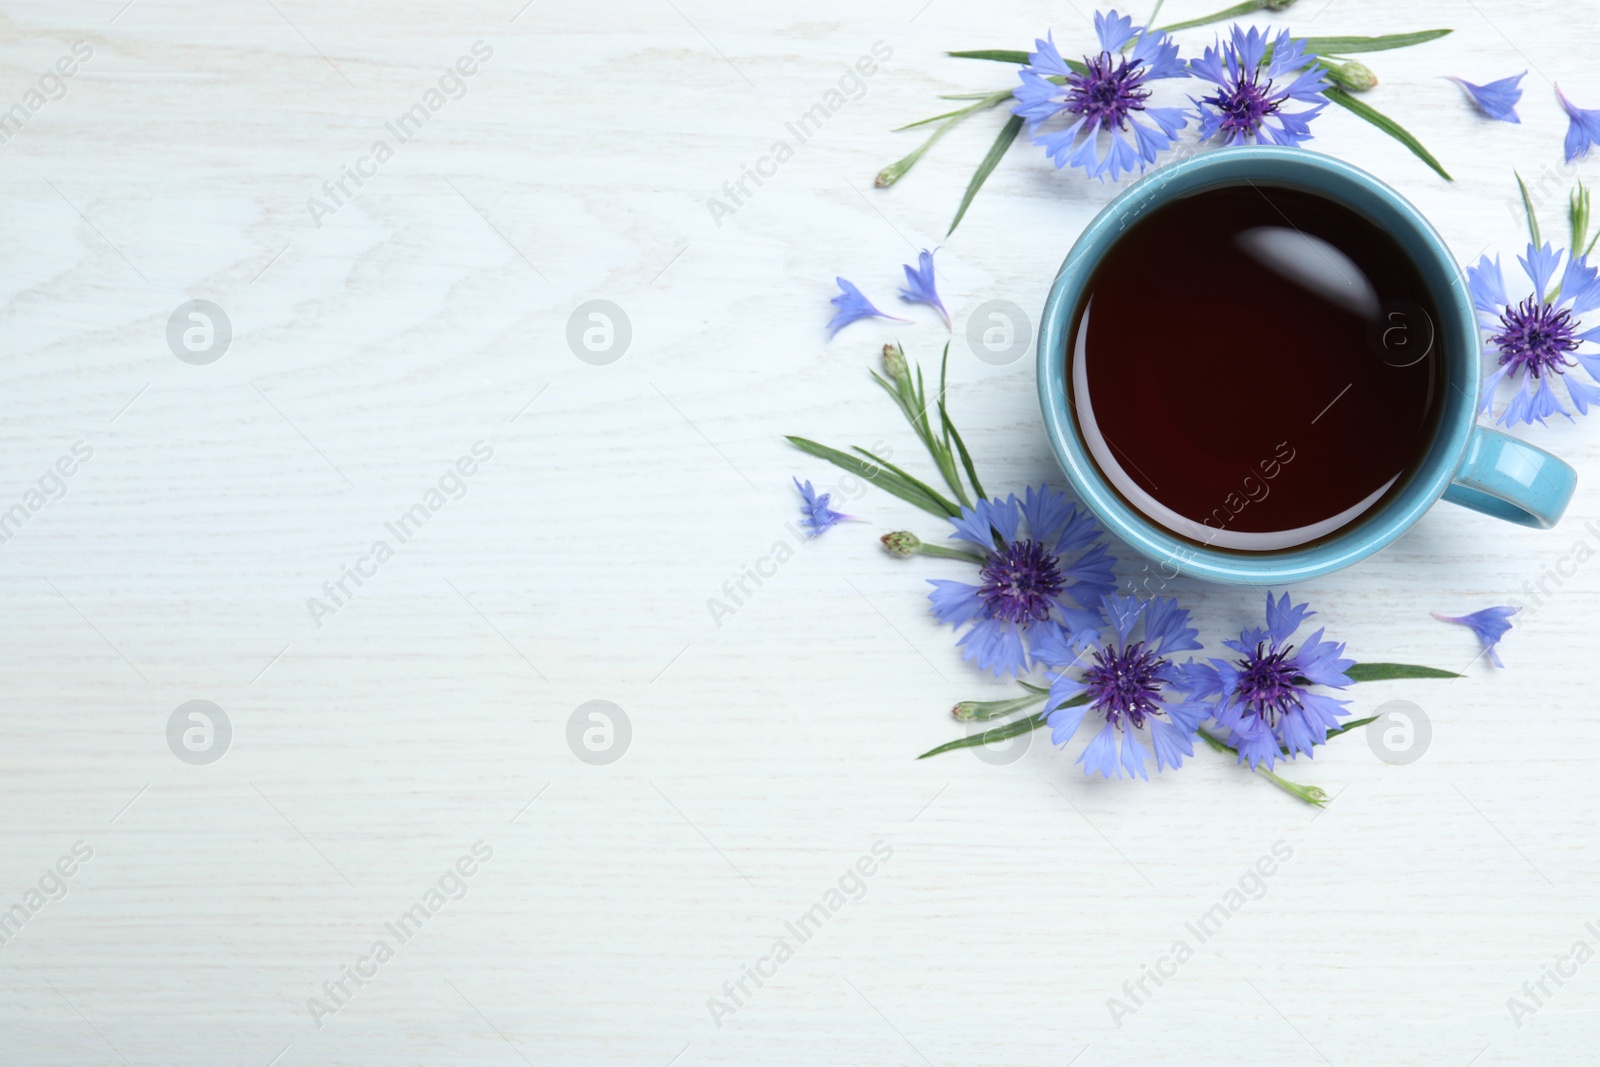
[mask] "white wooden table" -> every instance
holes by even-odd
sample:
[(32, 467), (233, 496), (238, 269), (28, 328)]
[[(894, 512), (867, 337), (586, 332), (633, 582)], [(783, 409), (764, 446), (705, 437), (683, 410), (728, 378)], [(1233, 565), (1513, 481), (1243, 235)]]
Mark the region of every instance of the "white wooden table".
[[(1466, 680), (1360, 686), (1356, 711), (1406, 698), (1432, 721), (1432, 745), (1410, 765), (1381, 762), (1358, 732), (1287, 772), (1338, 797), (1320, 813), (1203, 750), (1184, 771), (1147, 783), (1090, 781), (1040, 733), (1015, 761), (911, 757), (959, 734), (952, 702), (1012, 691), (963, 664), (927, 610), (924, 580), (962, 567), (887, 559), (874, 539), (899, 527), (942, 535), (930, 518), (874, 490), (847, 508), (869, 519), (802, 546), (717, 626), (706, 602), (793, 534), (795, 474), (836, 487), (835, 472), (788, 447), (781, 434), (873, 445), (930, 470), (866, 369), (890, 336), (931, 365), (946, 334), (932, 316), (823, 334), (836, 273), (891, 307), (900, 264), (934, 244), (954, 331), (951, 406), (993, 489), (1057, 477), (1039, 426), (1030, 360), (993, 367), (966, 346), (968, 316), (994, 298), (1036, 311), (1066, 247), (1116, 189), (1053, 170), (1036, 149), (1013, 149), (952, 239), (941, 235), (998, 115), (958, 128), (893, 191), (870, 180), (917, 141), (890, 128), (933, 113), (937, 94), (1006, 86), (1006, 67), (942, 58), (944, 48), (1022, 47), (1049, 28), (1070, 52), (1088, 39), (1073, 4), (748, 4), (703, 0), (561, 4), (78, 1), (5, 5), (0, 108), (20, 102), (80, 41), (93, 51), (4, 143), (0, 508), (23, 507), (1, 550), (1, 908), (23, 908), (0, 951), (0, 1062), (8, 1064), (713, 1064), (1586, 1064), (1600, 1036), (1600, 963), (1586, 962), (1517, 1021), (1506, 1003), (1600, 928), (1594, 654), (1600, 566), (1581, 566), (1504, 641), (1504, 672), (1475, 660), (1472, 635), (1427, 617), (1505, 602), (1584, 542), (1600, 549), (1600, 426), (1555, 426), (1529, 435), (1579, 465), (1584, 481), (1561, 530), (1535, 534), (1441, 505), (1396, 546), (1356, 569), (1300, 589), (1356, 657), (1469, 668)], [(1448, 40), (1369, 58), (1383, 84), (1367, 98), (1419, 134), (1459, 180), (1447, 186), (1393, 142), (1341, 111), (1316, 121), (1317, 146), (1374, 171), (1424, 208), (1463, 258), (1520, 248), (1511, 169), (1565, 185), (1552, 83), (1600, 107), (1594, 2), (1301, 3), (1271, 22), (1325, 35), (1455, 27)], [(875, 44), (891, 53), (852, 98), (726, 218), (707, 209)], [(597, 299), (623, 309), (632, 337), (613, 363), (577, 359), (566, 338), (574, 311)], [(1532, 66), (1517, 127), (1478, 119), (1442, 74), (1489, 80)], [(1258, 616), (1257, 593), (1175, 583), (1213, 643)], [(623, 709), (608, 765), (576, 758), (568, 722), (595, 699)], [(1274, 847), (1290, 855), (1203, 945), (1189, 929)], [(168, 347), (168, 319), (194, 299), (223, 308), (232, 340), (191, 336), (191, 363)], [(1173, 0), (1167, 20), (1206, 13), (1223, 0)], [(828, 918), (803, 941), (788, 929), (820, 903)], [(174, 712), (191, 700), (215, 704), (206, 723)]]

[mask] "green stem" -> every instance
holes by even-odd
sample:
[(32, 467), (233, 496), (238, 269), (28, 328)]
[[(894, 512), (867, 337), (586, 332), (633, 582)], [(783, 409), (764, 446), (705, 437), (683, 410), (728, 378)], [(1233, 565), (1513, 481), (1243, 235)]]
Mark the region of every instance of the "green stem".
[[(1329, 798), (1323, 789), (1313, 786), (1303, 786), (1289, 781), (1258, 765), (1253, 769), (1281, 789), (1312, 805), (1320, 807), (1324, 806)], [(1232, 754), (1238, 760), (1237, 750), (1214, 737), (1205, 730), (1199, 730), (1198, 734), (1215, 752)]]
[(953, 714), (956, 719), (964, 721), (984, 721), (999, 718), (1025, 710), (1046, 699), (1048, 691), (1041, 693), (1032, 693), (1019, 697), (994, 701), (965, 701), (957, 704), (953, 710)]
[(1210, 15), (1180, 22), (1157, 28), (1159, 32), (1168, 33), (1202, 26), (1217, 22), (1231, 20), (1263, 9), (1269, 6), (1268, 0), (1245, 0), (1243, 2)]
[(987, 562), (986, 558), (976, 553), (942, 546), (925, 542), (920, 542), (914, 550), (916, 554), (930, 557), (960, 560), (981, 565)]
[(986, 95), (970, 106), (929, 119), (910, 124), (900, 129), (908, 129), (943, 120), (930, 136), (919, 147), (902, 159), (884, 168), (874, 179), (874, 185), (881, 188), (891, 186), (900, 180), (941, 137), (965, 118), (980, 111), (991, 109), (1012, 96), (1010, 89)]

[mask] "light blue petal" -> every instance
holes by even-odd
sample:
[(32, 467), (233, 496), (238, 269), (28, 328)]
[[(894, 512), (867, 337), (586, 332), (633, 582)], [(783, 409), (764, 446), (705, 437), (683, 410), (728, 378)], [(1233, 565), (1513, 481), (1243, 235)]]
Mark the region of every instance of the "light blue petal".
[(837, 277), (836, 282), (841, 292), (829, 300), (837, 310), (827, 326), (832, 337), (845, 326), (862, 318), (879, 317), (901, 322), (909, 322), (910, 320), (888, 315), (878, 309), (867, 300), (857, 287), (842, 277)]
[(940, 622), (957, 626), (984, 616), (986, 609), (985, 603), (979, 593), (979, 587), (964, 583), (940, 579), (928, 579), (928, 583), (936, 587), (928, 594), (933, 606), (933, 611)]
[(1108, 722), (1105, 727), (1087, 744), (1076, 762), (1082, 765), (1086, 775), (1097, 773), (1106, 779), (1121, 778), (1114, 727)]
[(1518, 83), (1527, 74), (1526, 70), (1520, 74), (1501, 79), (1482, 85), (1476, 85), (1458, 77), (1448, 77), (1465, 91), (1472, 102), (1481, 112), (1492, 119), (1512, 123), (1521, 123), (1514, 107), (1523, 95)]
[(1121, 744), (1121, 766), (1127, 769), (1130, 778), (1137, 777), (1144, 780), (1148, 780), (1145, 763), (1150, 754), (1131, 730), (1123, 733)]
[(1094, 16), (1094, 27), (1102, 51), (1114, 54), (1121, 50), (1122, 46), (1134, 36), (1135, 30), (1130, 16), (1121, 16), (1113, 9), (1106, 13), (1096, 12)]
[(1467, 274), (1476, 310), (1497, 317), (1508, 304), (1503, 275), (1498, 257), (1493, 262), (1484, 254), (1477, 264), (1468, 268)]
[[(1067, 501), (1065, 494), (1046, 485), (1026, 487), (1021, 509), (1028, 528), (1028, 538), (1047, 546), (1051, 537), (1055, 536), (1075, 513), (1077, 509)], [(1061, 548), (1059, 541), (1054, 551), (1059, 554)]]
[(1492, 606), (1464, 616), (1453, 617), (1434, 612), (1433, 617), (1442, 621), (1467, 626), (1474, 632), (1483, 648), (1497, 667), (1504, 667), (1496, 652), (1496, 646), (1500, 640), (1512, 627), (1511, 619), (1520, 609), (1508, 606)]
[(1185, 730), (1182, 726), (1156, 719), (1151, 725), (1151, 739), (1157, 764), (1158, 771), (1181, 767), (1183, 758), (1193, 756), (1194, 751), (1192, 742), (1193, 730)]
[(1600, 136), (1600, 110), (1579, 109), (1566, 98), (1557, 85), (1556, 90), (1559, 102), (1569, 117), (1569, 125), (1564, 144), (1565, 157), (1568, 162), (1579, 156), (1586, 154)]
[(1177, 652), (1198, 650), (1203, 647), (1196, 639), (1199, 630), (1189, 626), (1189, 611), (1179, 607), (1176, 599), (1156, 597), (1150, 601), (1145, 614), (1145, 640), (1155, 653), (1162, 656)]
[(1530, 241), (1525, 255), (1517, 257), (1519, 262), (1533, 283), (1535, 295), (1542, 301), (1549, 287), (1549, 283), (1562, 259), (1562, 252), (1554, 249), (1548, 241), (1537, 250)]
[(1279, 741), (1276, 735), (1270, 730), (1259, 724), (1244, 732), (1236, 730), (1231, 734), (1229, 742), (1238, 752), (1239, 762), (1246, 763), (1253, 769), (1264, 763), (1270, 771), (1280, 756)]
[(908, 284), (899, 290), (900, 298), (908, 302), (925, 304), (936, 309), (944, 320), (948, 329), (951, 325), (950, 317), (937, 292), (933, 259), (933, 251), (925, 249), (919, 252), (917, 267), (902, 265)]
[(1600, 387), (1582, 380), (1572, 375), (1565, 375), (1564, 379), (1570, 398), (1580, 414), (1587, 414), (1591, 404), (1600, 403)]
[(1279, 601), (1275, 603), (1269, 591), (1267, 595), (1266, 618), (1269, 634), (1275, 644), (1282, 645), (1299, 627), (1305, 619), (1315, 614), (1306, 604), (1296, 605), (1291, 603), (1289, 594), (1285, 592)]
[(1118, 637), (1118, 647), (1126, 646), (1129, 635), (1143, 613), (1145, 607), (1144, 603), (1134, 596), (1117, 596), (1108, 594), (1102, 597), (1102, 606), (1106, 616)]

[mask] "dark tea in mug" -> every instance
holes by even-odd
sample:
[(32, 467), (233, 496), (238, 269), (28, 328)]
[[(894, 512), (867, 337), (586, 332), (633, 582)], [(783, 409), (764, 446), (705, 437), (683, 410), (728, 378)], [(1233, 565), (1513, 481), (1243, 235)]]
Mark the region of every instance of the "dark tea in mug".
[(1089, 279), (1068, 336), (1066, 367), (1069, 407), (1096, 466), (1126, 501), (1153, 521), (1192, 542), (1238, 552), (1267, 552), (1311, 544), (1358, 522), (1417, 469), (1433, 439), (1443, 403), (1443, 357), (1433, 332), (1439, 319), (1429, 288), (1398, 242), (1364, 215), (1318, 194), (1278, 185), (1247, 183), (1212, 188), (1167, 202), (1137, 219), (1104, 255)]

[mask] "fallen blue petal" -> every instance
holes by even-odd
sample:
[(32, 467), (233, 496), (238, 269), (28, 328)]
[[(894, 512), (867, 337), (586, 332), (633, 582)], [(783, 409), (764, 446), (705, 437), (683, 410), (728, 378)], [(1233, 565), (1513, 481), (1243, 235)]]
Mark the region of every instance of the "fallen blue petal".
[(802, 483), (798, 478), (794, 478), (794, 483), (803, 500), (802, 510), (804, 514), (803, 523), (813, 536), (817, 536), (841, 521), (861, 521), (857, 517), (837, 512), (830, 508), (830, 493), (816, 493), (809, 481)]
[(911, 320), (889, 315), (876, 308), (860, 291), (856, 286), (842, 277), (835, 278), (841, 292), (830, 300), (837, 310), (828, 324), (831, 337), (845, 326), (862, 318), (879, 317), (900, 322), (910, 322)]
[(1587, 153), (1590, 148), (1600, 137), (1600, 109), (1581, 109), (1572, 104), (1556, 85), (1556, 92), (1561, 105), (1569, 117), (1569, 125), (1564, 144), (1566, 161), (1570, 161)]
[(948, 329), (952, 329), (950, 316), (936, 290), (932, 251), (922, 250), (919, 254), (917, 267), (902, 265), (908, 284), (899, 291), (900, 298), (908, 302), (925, 304), (936, 309), (944, 320)]
[(1517, 75), (1501, 79), (1482, 85), (1477, 85), (1458, 77), (1449, 76), (1449, 80), (1453, 81), (1463, 89), (1476, 107), (1484, 114), (1493, 119), (1511, 123), (1520, 123), (1520, 119), (1515, 110), (1515, 105), (1520, 101), (1522, 94), (1519, 84), (1527, 72), (1525, 71)]
[(1437, 620), (1467, 626), (1474, 632), (1493, 663), (1499, 668), (1504, 666), (1494, 649), (1499, 641), (1511, 628), (1510, 618), (1520, 609), (1507, 606), (1493, 606), (1461, 617), (1452, 617), (1435, 612), (1431, 613)]

